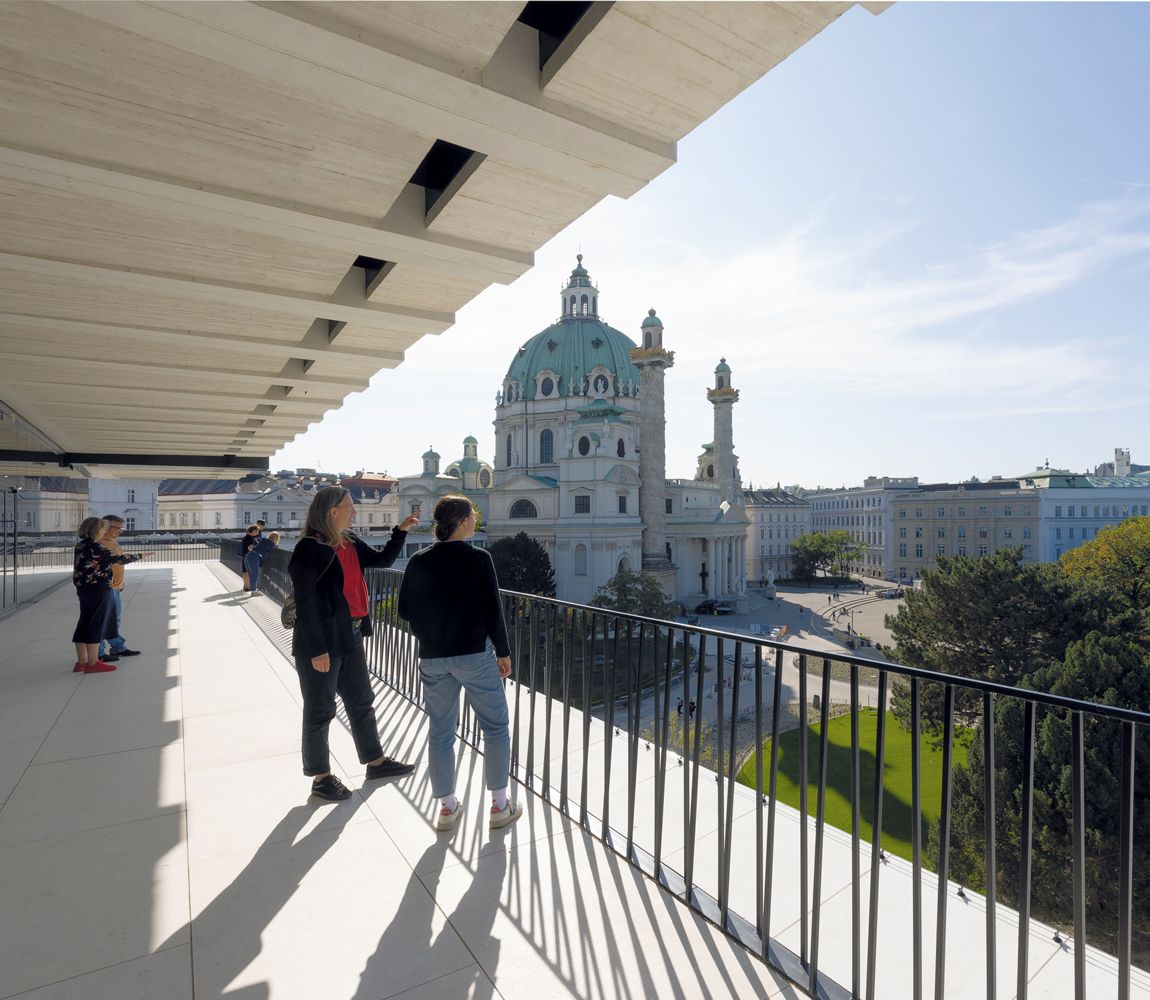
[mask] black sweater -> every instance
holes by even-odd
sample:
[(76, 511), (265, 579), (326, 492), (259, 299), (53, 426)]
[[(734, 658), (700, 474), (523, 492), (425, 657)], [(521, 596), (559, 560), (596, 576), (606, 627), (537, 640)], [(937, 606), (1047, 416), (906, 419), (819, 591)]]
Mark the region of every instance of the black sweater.
[(409, 622), (420, 644), (419, 655), (424, 658), (437, 658), (483, 652), (489, 638), (498, 657), (510, 656), (510, 650), (494, 566), (490, 554), (463, 541), (439, 542), (412, 555), (405, 570), (398, 598), (398, 614)]
[[(345, 655), (353, 651), (359, 640), (353, 633), (349, 607), (343, 593), (344, 576), (341, 564), (334, 549), (309, 537), (303, 537), (296, 545), (288, 565), (297, 606), (297, 620), (293, 635), (292, 654), (314, 658), (323, 654)], [(361, 569), (390, 566), (398, 556), (408, 534), (395, 528), (386, 546), (381, 550), (374, 549), (358, 538), (353, 538)], [(360, 634), (369, 636), (372, 632), (369, 618), (361, 624)]]

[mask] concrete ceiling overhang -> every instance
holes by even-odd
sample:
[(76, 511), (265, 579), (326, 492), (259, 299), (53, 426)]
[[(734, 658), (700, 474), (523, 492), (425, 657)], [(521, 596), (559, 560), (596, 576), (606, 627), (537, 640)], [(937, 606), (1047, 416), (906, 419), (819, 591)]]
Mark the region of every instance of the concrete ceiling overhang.
[[(0, 404), (0, 467), (28, 471), (69, 464), (93, 475), (233, 475), (256, 467), (385, 368), (396, 367), (415, 341), (450, 328), (457, 310), (493, 283), (509, 283), (530, 268), (536, 248), (611, 193), (626, 198), (675, 162), (675, 142), (853, 5), (845, 3), (608, 3), (529, 5), (499, 2), (305, 3), (94, 3), (0, 2)], [(443, 151), (457, 159), (443, 181), (432, 162)]]

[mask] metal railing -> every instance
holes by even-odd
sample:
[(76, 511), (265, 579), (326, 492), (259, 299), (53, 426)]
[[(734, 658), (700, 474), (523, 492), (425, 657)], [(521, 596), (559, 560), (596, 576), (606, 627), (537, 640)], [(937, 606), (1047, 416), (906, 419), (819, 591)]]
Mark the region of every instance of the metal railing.
[[(998, 884), (1004, 880), (997, 868), (996, 704), (1006, 699), (1021, 706), (1024, 758), (1019, 801), (1017, 999), (1028, 998), (1036, 765), (1070, 768), (1072, 792), (1070, 905), (1074, 940), (1074, 998), (1086, 997), (1087, 885), (1086, 730), (1096, 731), (1091, 751), (1118, 740), (1121, 760), (1113, 889), (1117, 905), (1118, 999), (1129, 1000), (1131, 985), (1134, 908), (1134, 816), (1148, 809), (1148, 789), (1135, 783), (1136, 746), (1150, 735), (1150, 714), (838, 653), (813, 652), (782, 642), (503, 591), (512, 648), (512, 764), (514, 777), (813, 997), (875, 1000), (878, 970), (886, 728), (884, 711), (877, 712), (873, 787), (863, 787), (860, 753), (860, 676), (877, 676), (877, 705), (885, 706), (894, 681), (908, 688), (911, 759), (911, 996), (944, 999), (951, 855), (956, 738), (981, 730), (984, 803), (986, 997), (997, 997)], [(827, 841), (828, 728), (833, 667), (848, 674), (850, 727), (850, 982), (838, 983), (820, 968), (824, 938), (823, 882)], [(769, 934), (778, 900), (773, 882), (780, 815), (778, 796), (780, 737), (784, 731), (784, 658), (797, 656), (799, 726), (799, 945), (796, 951)], [(398, 570), (368, 572), (374, 634), (369, 640), (368, 661), (383, 683), (421, 704), (416, 640), (397, 613)], [(926, 968), (921, 739), (924, 685), (938, 692), (942, 752), (934, 913), (934, 973), (931, 985)], [(768, 764), (755, 752), (754, 889), (753, 912), (736, 913), (731, 906), (736, 782), (742, 751), (737, 734), (749, 726), (749, 744), (770, 747)], [(698, 832), (706, 788), (716, 784), (717, 868), (704, 879)], [(1070, 719), (1068, 760), (1041, 760), (1035, 725), (1047, 716)], [(637, 815), (640, 746), (654, 754), (654, 814)], [(286, 569), (289, 553), (276, 551), (265, 565), (260, 587), (281, 597), (291, 591)], [(672, 781), (682, 783), (682, 843), (669, 844), (665, 830)], [(603, 726), (602, 797), (592, 799), (591, 726)], [(714, 727), (705, 726), (702, 713), (672, 709), (672, 691), (701, 706), (713, 685)], [(808, 797), (808, 731), (818, 725), (814, 815)], [(468, 709), (461, 720), (461, 737), (478, 746), (478, 723)], [(612, 810), (612, 779), (625, 781), (626, 805), (622, 816)], [(873, 832), (866, 852), (861, 831), (864, 799), (870, 799)], [(816, 715), (807, 710), (811, 667), (818, 687)], [(621, 779), (612, 763), (618, 740), (627, 757)], [(749, 705), (741, 691), (748, 662), (753, 676)], [(240, 559), (225, 546), (220, 558), (238, 572)], [(1137, 931), (1150, 930), (1144, 900)], [(864, 859), (869, 867), (863, 919)], [(680, 851), (682, 863), (673, 868), (667, 857)], [(813, 818), (813, 857), (807, 845)], [(714, 772), (703, 761), (713, 752)]]

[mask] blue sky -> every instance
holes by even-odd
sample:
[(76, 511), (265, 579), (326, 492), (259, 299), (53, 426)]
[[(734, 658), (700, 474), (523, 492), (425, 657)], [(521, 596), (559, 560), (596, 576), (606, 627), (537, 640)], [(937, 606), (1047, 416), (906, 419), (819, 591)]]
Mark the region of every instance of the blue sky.
[(515, 350), (559, 314), (558, 291), (579, 249), (600, 289), (600, 313), (634, 339), (648, 307), (656, 307), (677, 362), (667, 375), (667, 475), (689, 477), (714, 425), (705, 392), (720, 356), (727, 357), (742, 398), (735, 410), (735, 442), (745, 483), (858, 484), (867, 475), (918, 475), (924, 482), (1018, 474), (1044, 461), (1080, 471), (1112, 457), (1114, 446), (1131, 447), (1134, 461), (1150, 464), (1150, 64), (1150, 4), (897, 4), (876, 17), (856, 7), (679, 143), (679, 163), (629, 200), (607, 199), (536, 253), (536, 267), (512, 286), (493, 286), (461, 311), (452, 330), (414, 345), (405, 360), (272, 458), (272, 466), (414, 473), (429, 443), (449, 461), (461, 454), (463, 436), (476, 434), (484, 457), (494, 457), (494, 397)]

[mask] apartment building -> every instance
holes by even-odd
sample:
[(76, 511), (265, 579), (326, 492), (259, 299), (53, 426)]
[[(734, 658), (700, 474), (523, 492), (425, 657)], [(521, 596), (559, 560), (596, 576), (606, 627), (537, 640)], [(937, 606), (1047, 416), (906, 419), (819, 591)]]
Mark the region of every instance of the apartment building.
[(795, 540), (811, 531), (811, 503), (783, 489), (751, 489), (744, 490), (745, 510), (750, 523), (747, 527), (746, 561), (748, 584), (761, 585), (768, 580), (789, 578), (793, 567), (792, 546)]
[(849, 567), (851, 573), (882, 579), (896, 579), (891, 570), (890, 505), (891, 497), (918, 487), (918, 477), (868, 477), (862, 486), (832, 490), (817, 490), (808, 495), (811, 511), (811, 531), (847, 530), (862, 547), (860, 558)]

